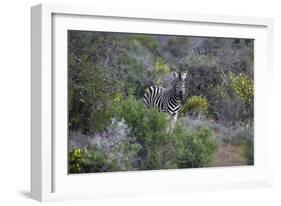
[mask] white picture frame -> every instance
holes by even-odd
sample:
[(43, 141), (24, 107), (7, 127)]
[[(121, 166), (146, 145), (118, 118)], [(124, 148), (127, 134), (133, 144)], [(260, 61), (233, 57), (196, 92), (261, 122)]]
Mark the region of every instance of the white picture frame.
[[(267, 187), (273, 185), (273, 134), (269, 132), (268, 119), (271, 106), (269, 88), (272, 88), (271, 82), (273, 75), (273, 20), (268, 18), (244, 17), (179, 13), (166, 13), (146, 11), (132, 11), (117, 9), (50, 4), (41, 4), (31, 8), (31, 89), (31, 110), (31, 197), (37, 200), (45, 201), (107, 197), (127, 195), (197, 191), (207, 191), (217, 189), (233, 189), (253, 187)], [(67, 118), (66, 101), (66, 76), (67, 72), (66, 67), (66, 29), (95, 30), (129, 32), (139, 32), (167, 34), (183, 34), (197, 36), (209, 36), (255, 38), (255, 166), (188, 169), (132, 172), (118, 172), (102, 174), (68, 175), (66, 169), (67, 165), (66, 128), (65, 122)]]

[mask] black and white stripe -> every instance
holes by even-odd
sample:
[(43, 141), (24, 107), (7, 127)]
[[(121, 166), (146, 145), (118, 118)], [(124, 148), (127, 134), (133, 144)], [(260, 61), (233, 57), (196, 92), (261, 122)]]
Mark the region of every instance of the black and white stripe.
[(172, 88), (168, 89), (162, 88), (164, 87), (155, 86), (155, 85), (146, 90), (143, 100), (147, 107), (155, 107), (159, 109), (159, 111), (165, 112), (170, 114), (172, 115), (176, 115), (180, 110), (182, 105), (181, 105), (185, 92), (185, 83), (186, 73), (181, 74), (177, 75), (178, 74), (174, 73), (175, 79), (172, 83)]

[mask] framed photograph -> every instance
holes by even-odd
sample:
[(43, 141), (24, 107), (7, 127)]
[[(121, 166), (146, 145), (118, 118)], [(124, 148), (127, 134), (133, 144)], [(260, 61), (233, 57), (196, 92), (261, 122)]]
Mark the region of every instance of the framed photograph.
[(32, 198), (43, 201), (105, 197), (146, 194), (217, 190), (272, 186), (273, 172), (273, 136), (268, 126), (272, 72), (272, 38), (273, 21), (267, 18), (223, 16), (181, 13), (168, 13), (70, 6), (50, 4), (41, 4), (31, 8), (32, 88), (32, 113), (31, 190)]

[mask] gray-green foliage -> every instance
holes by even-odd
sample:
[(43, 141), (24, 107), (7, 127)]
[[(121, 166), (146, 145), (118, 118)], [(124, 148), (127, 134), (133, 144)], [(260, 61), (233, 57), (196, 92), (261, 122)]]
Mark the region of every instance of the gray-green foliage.
[(94, 146), (89, 149), (74, 149), (69, 152), (69, 172), (72, 173), (82, 173), (103, 172), (108, 172), (113, 171), (120, 170), (116, 161), (108, 158), (105, 152), (101, 150)]
[[(89, 148), (85, 148), (81, 159), (70, 160), (70, 173), (91, 172), (138, 170), (145, 169), (184, 168), (209, 166), (216, 148), (216, 144), (211, 137), (211, 131), (212, 125), (206, 123), (188, 128), (179, 122), (173, 132), (168, 134), (166, 132), (166, 127), (169, 122), (166, 115), (155, 110), (150, 110), (144, 107), (143, 103), (131, 97), (130, 98), (120, 101), (116, 110), (117, 115), (120, 119), (120, 121), (113, 119), (111, 124), (102, 135), (96, 135), (88, 140), (89, 144)], [(251, 147), (245, 147), (245, 155), (251, 162), (251, 155), (253, 155), (248, 148)], [(70, 157), (73, 152), (71, 149)]]
[(160, 148), (165, 142), (166, 135), (165, 135), (168, 124), (167, 114), (159, 112), (155, 109), (148, 110), (144, 105), (143, 102), (135, 100), (132, 96), (126, 100), (120, 103), (117, 109), (117, 115), (126, 122), (129, 127), (132, 128), (132, 135), (136, 137), (137, 141), (142, 145), (142, 149), (139, 152), (140, 160), (139, 164), (139, 168), (144, 169), (159, 169), (162, 167), (161, 163), (161, 159)]
[(171, 132), (167, 134), (167, 127), (170, 122), (168, 118), (167, 114), (159, 112), (157, 109), (146, 109), (143, 103), (133, 98), (129, 98), (120, 104), (117, 112), (119, 117), (124, 119), (127, 124), (132, 128), (132, 134), (142, 146), (139, 152), (140, 161), (137, 168), (144, 169), (178, 168), (199, 167), (207, 165), (212, 160), (212, 156), (216, 148), (215, 143), (211, 141), (211, 132), (208, 128), (201, 129), (198, 131), (189, 129), (180, 124)]
[(73, 83), (69, 83), (69, 120), (70, 128), (82, 130), (83, 132), (96, 131), (103, 131), (108, 124), (111, 117), (112, 110), (111, 106), (113, 93), (107, 90), (109, 82), (105, 78), (104, 71), (98, 65), (94, 65), (88, 62), (83, 59), (80, 68), (81, 70), (78, 79)]
[[(104, 132), (95, 134), (82, 134), (78, 132), (74, 132), (69, 135), (68, 148), (71, 154), (72, 160), (74, 156), (74, 161), (70, 162), (70, 167), (73, 170), (77, 169), (75, 165), (78, 163), (81, 171), (79, 172), (94, 172), (110, 171), (114, 169), (117, 170), (135, 170), (134, 165), (137, 159), (137, 153), (140, 149), (141, 145), (137, 142), (135, 137), (131, 135), (131, 131), (129, 127), (122, 121), (118, 121), (114, 118), (112, 118), (111, 123)], [(80, 161), (79, 158), (75, 158), (75, 150), (77, 154), (77, 149), (79, 149), (81, 154)], [(107, 167), (98, 167), (103, 164)]]
[(68, 97), (69, 119), (69, 128), (72, 130), (79, 130), (84, 133), (93, 132), (102, 132), (110, 122), (113, 112), (112, 104), (116, 96), (120, 96), (134, 95), (140, 98), (143, 94), (146, 87), (151, 84), (151, 72), (149, 68), (152, 70), (157, 53), (156, 49), (157, 41), (153, 38), (148, 36), (144, 37), (140, 35), (130, 38), (121, 35), (119, 36), (112, 33), (78, 32), (74, 31), (69, 31), (68, 60)]
[[(209, 166), (216, 148), (214, 138), (217, 134), (217, 127), (224, 129), (219, 132), (223, 140), (231, 139), (231, 143), (243, 141), (250, 138), (252, 146), (248, 143), (244, 153), (251, 163), (253, 152), (253, 127), (240, 133), (237, 124), (245, 125), (249, 122), (253, 122), (253, 102), (243, 100), (232, 87), (230, 76), (242, 74), (252, 82), (253, 78), (253, 41), (245, 39), (234, 39), (170, 36), (78, 31), (68, 31), (68, 115), (70, 172), (87, 172), (150, 169), (193, 167)], [(187, 124), (182, 125), (178, 122), (174, 131), (168, 134), (166, 129), (170, 123), (169, 116), (154, 109), (147, 109), (140, 100), (148, 87), (155, 84), (167, 88), (171, 86), (172, 76), (172, 71), (188, 71), (186, 83), (186, 89), (185, 106), (193, 96), (204, 97), (206, 104), (199, 115), (195, 115), (190, 106), (180, 114), (180, 122), (192, 114), (195, 119), (189, 119)], [(198, 127), (193, 125), (201, 124), (205, 117), (206, 121), (203, 126)], [(80, 155), (76, 152), (81, 148)], [(78, 157), (73, 159), (73, 155)]]
[(108, 34), (98, 35), (94, 33), (80, 32), (69, 32), (69, 54), (68, 77), (68, 95), (69, 127), (72, 130), (79, 130), (83, 133), (97, 131), (103, 131), (110, 121), (112, 110), (111, 103), (112, 105), (112, 98), (116, 92), (116, 82), (111, 80), (107, 70), (107, 65), (100, 63), (106, 60), (104, 54), (110, 52), (106, 45), (115, 40), (114, 36)]
[(90, 143), (95, 146), (106, 154), (107, 159), (114, 161), (118, 166), (120, 170), (134, 170), (133, 166), (137, 160), (137, 152), (141, 149), (141, 145), (137, 141), (135, 137), (131, 133), (131, 129), (126, 125), (124, 121), (118, 121), (114, 118), (112, 118), (112, 122), (106, 129), (102, 134), (96, 134)]
[(253, 41), (249, 40), (215, 38), (181, 37), (126, 34), (98, 32), (69, 31), (68, 59), (69, 65), (68, 77), (69, 93), (68, 97), (69, 107), (69, 125), (72, 130), (80, 129), (84, 132), (102, 131), (110, 121), (112, 111), (111, 104), (116, 95), (121, 95), (125, 96), (132, 95), (138, 98), (142, 97), (146, 88), (153, 84), (159, 84), (166, 87), (170, 86), (164, 80), (172, 70), (188, 71), (186, 86), (187, 92), (187, 97), (196, 96), (205, 96), (209, 104), (208, 115), (227, 124), (232, 124), (238, 121), (246, 121), (253, 116), (253, 104), (246, 104), (238, 98), (230, 85), (230, 74), (245, 74), (248, 79), (253, 80)]
[(182, 125), (178, 125), (175, 129), (172, 134), (172, 139), (174, 139), (176, 143), (177, 153), (176, 152), (177, 160), (177, 164), (179, 168), (194, 168), (206, 166), (212, 161), (213, 154), (216, 149), (216, 144), (211, 139), (212, 133), (209, 128), (200, 128), (196, 130), (188, 129)]

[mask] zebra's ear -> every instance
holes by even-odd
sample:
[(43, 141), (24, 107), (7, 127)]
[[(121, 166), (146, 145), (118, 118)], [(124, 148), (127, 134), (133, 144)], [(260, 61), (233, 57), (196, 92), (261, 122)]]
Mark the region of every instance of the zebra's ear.
[(176, 79), (178, 76), (177, 72), (173, 72), (173, 75)]

